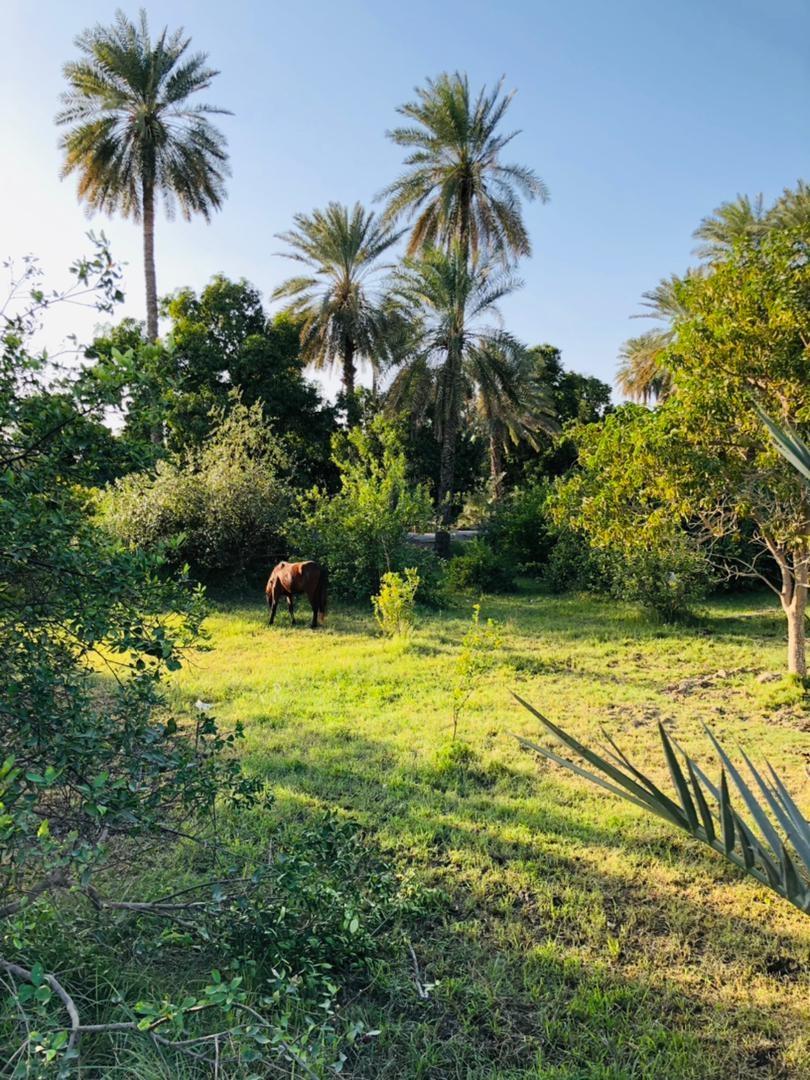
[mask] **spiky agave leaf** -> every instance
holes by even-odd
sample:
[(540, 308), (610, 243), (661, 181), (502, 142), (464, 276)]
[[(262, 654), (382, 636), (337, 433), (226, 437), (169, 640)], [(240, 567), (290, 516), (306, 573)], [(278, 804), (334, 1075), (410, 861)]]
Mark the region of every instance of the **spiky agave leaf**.
[[(695, 762), (677, 744), (659, 723), (659, 729), (664, 755), (677, 797), (670, 797), (631, 763), (611, 738), (607, 737), (613, 751), (603, 757), (560, 728), (518, 695), (514, 697), (538, 719), (551, 734), (591, 766), (592, 771), (542, 745), (516, 735), (521, 745), (662, 818), (713, 848), (751, 876), (786, 899), (806, 914), (810, 914), (810, 825), (770, 764), (770, 782), (744, 757), (766, 805), (757, 796), (711, 732), (705, 729), (721, 761), (720, 785), (715, 786)], [(752, 828), (733, 806), (728, 776), (738, 792), (756, 828)]]

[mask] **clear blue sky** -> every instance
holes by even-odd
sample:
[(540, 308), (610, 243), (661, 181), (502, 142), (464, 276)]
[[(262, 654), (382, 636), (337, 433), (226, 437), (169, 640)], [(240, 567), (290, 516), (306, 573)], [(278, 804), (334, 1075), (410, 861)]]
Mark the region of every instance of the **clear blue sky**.
[[(186, 284), (199, 288), (216, 272), (250, 279), (266, 296), (291, 267), (277, 256), (274, 234), (288, 227), (294, 212), (337, 201), (369, 200), (396, 174), (402, 155), (383, 135), (396, 121), (395, 105), (409, 99), (415, 84), (444, 70), (464, 69), (475, 86), (506, 75), (506, 85), (518, 91), (507, 119), (523, 132), (512, 144), (512, 157), (534, 168), (550, 187), (551, 203), (525, 208), (535, 254), (521, 269), (526, 285), (503, 309), (509, 327), (530, 344), (548, 340), (561, 348), (565, 365), (612, 381), (619, 344), (644, 324), (628, 321), (643, 290), (690, 263), (691, 233), (702, 216), (738, 192), (774, 195), (801, 176), (810, 179), (810, 8), (809, 0), (554, 0), (417, 0), (390, 2), (168, 0), (145, 3), (153, 27), (183, 25), (221, 73), (208, 97), (236, 114), (221, 121), (230, 143), (233, 174), (226, 206), (211, 225), (159, 222), (157, 234), (158, 283), (161, 293)], [(117, 5), (98, 0), (5, 0), (0, 55), (0, 256), (35, 252), (53, 279), (82, 248), (88, 221), (76, 202), (73, 180), (60, 182), (55, 115), (62, 63), (75, 54), (72, 38), (87, 25), (110, 19)], [(115, 256), (128, 263), (126, 313), (143, 315), (139, 231), (131, 223), (95, 219), (111, 238)], [(76, 311), (78, 331), (88, 333), (93, 320)]]

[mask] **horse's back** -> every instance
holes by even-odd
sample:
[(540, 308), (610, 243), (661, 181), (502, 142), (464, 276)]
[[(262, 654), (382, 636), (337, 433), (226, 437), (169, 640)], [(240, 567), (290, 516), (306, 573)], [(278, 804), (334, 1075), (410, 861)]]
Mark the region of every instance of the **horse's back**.
[(290, 593), (304, 591), (309, 587), (311, 583), (317, 580), (321, 572), (320, 564), (313, 560), (308, 560), (294, 563), (283, 561), (277, 564), (273, 569), (268, 580), (265, 591), (267, 594), (271, 593), (277, 583), (286, 592)]

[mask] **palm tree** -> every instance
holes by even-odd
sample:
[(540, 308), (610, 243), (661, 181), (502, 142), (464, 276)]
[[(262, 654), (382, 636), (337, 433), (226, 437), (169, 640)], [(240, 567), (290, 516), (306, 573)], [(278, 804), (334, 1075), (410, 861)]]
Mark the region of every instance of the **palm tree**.
[[(448, 252), (432, 248), (421, 259), (407, 259), (392, 277), (392, 297), (406, 321), (413, 326), (413, 358), (394, 379), (390, 392), (392, 404), (420, 394), (423, 405), (434, 405), (436, 430), (441, 449), (437, 502), (441, 526), (436, 535), (436, 550), (441, 556), (449, 553), (449, 527), (455, 472), (455, 450), (464, 407), (471, 396), (471, 388), (485, 386), (484, 394), (492, 405), (492, 417), (499, 423), (507, 411), (504, 387), (510, 373), (521, 368), (523, 345), (498, 325), (490, 325), (486, 318), (497, 315), (497, 302), (522, 284), (507, 271), (485, 260), (470, 264), (459, 242)], [(502, 402), (499, 413), (493, 405), (499, 396)]]
[(387, 133), (396, 144), (411, 150), (405, 161), (406, 171), (380, 195), (389, 199), (386, 214), (389, 221), (403, 216), (414, 220), (407, 247), (408, 258), (423, 249), (458, 244), (463, 258), (477, 258), (480, 252), (497, 256), (505, 262), (530, 253), (530, 243), (521, 212), (519, 196), (548, 201), (546, 184), (527, 167), (501, 162), (501, 152), (518, 132), (500, 134), (497, 129), (514, 95), (502, 93), (502, 79), (490, 94), (484, 87), (473, 101), (466, 74), (442, 75), (416, 90), (417, 100), (397, 109), (411, 124)]
[[(642, 306), (647, 310), (631, 317), (636, 318), (651, 318), (665, 325), (645, 332), (624, 342), (619, 353), (620, 362), (616, 379), (619, 390), (629, 399), (647, 404), (653, 401), (663, 401), (673, 390), (672, 374), (666, 365), (666, 350), (673, 341), (675, 321), (685, 313), (677, 290), (683, 279), (674, 274), (667, 278), (662, 279), (655, 288), (642, 294)], [(686, 279), (703, 271), (690, 268), (685, 275)]]
[(623, 342), (620, 351), (620, 363), (616, 378), (617, 386), (625, 397), (646, 404), (664, 399), (672, 392), (672, 375), (663, 363), (664, 354), (673, 337), (670, 330), (651, 330)]
[(769, 216), (771, 212), (765, 209), (761, 192), (752, 200), (749, 196), (738, 195), (735, 200), (724, 202), (710, 215), (704, 218), (693, 234), (694, 238), (703, 242), (694, 252), (703, 259), (710, 262), (725, 257), (736, 243), (746, 241), (757, 241), (765, 235), (770, 227)]
[(560, 430), (548, 392), (538, 378), (534, 358), (525, 347), (516, 343), (516, 348), (472, 351), (465, 366), (468, 399), (488, 441), (492, 497), (497, 500), (503, 497), (504, 455), (512, 447), (527, 442), (535, 451), (540, 449), (538, 434), (556, 435)]
[(776, 227), (797, 227), (810, 225), (810, 185), (803, 180), (799, 180), (795, 189), (784, 189), (769, 213), (769, 222)]
[(228, 172), (225, 138), (207, 117), (227, 112), (206, 104), (188, 104), (189, 97), (209, 87), (217, 72), (206, 65), (207, 54), (186, 55), (190, 42), (180, 29), (169, 35), (166, 27), (152, 42), (144, 10), (135, 25), (119, 10), (112, 26), (97, 25), (75, 39), (83, 58), (66, 64), (63, 71), (71, 89), (62, 94), (63, 107), (55, 122), (69, 127), (60, 144), (66, 155), (61, 175), (79, 174), (78, 195), (92, 211), (119, 212), (143, 224), (148, 339), (155, 342), (158, 332), (157, 292), (154, 253), (155, 207), (159, 194), (170, 217), (176, 204), (186, 219), (199, 212), (207, 221), (213, 210), (219, 209), (225, 196), (224, 180)]
[(340, 363), (349, 421), (356, 417), (355, 380), (358, 360), (364, 359), (377, 369), (387, 354), (387, 314), (382, 298), (373, 292), (373, 278), (383, 267), (379, 261), (381, 255), (397, 241), (401, 235), (357, 203), (352, 209), (332, 201), (324, 211), (316, 210), (310, 215), (299, 214), (294, 217), (295, 228), (278, 236), (293, 250), (282, 254), (309, 267), (310, 274), (288, 279), (274, 291), (273, 298), (293, 298), (287, 310), (302, 319), (301, 340), (304, 358), (319, 368)]

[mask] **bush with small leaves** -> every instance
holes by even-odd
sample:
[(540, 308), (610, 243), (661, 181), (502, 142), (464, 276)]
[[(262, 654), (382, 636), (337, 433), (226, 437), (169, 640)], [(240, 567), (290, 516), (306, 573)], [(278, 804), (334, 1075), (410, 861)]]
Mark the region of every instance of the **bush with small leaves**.
[(383, 575), (379, 591), (372, 599), (375, 618), (383, 635), (392, 638), (407, 638), (413, 630), (415, 615), (415, 598), (420, 582), (416, 568), (408, 567), (403, 573), (389, 572)]

